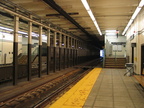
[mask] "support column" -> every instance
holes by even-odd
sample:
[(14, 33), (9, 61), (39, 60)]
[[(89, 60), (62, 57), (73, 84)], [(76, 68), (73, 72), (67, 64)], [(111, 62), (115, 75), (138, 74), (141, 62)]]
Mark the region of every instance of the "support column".
[(71, 57), (70, 58), (70, 67), (74, 66), (73, 65), (73, 53), (72, 44), (72, 40), (73, 40), (71, 36), (71, 38), (70, 45), (71, 43), (70, 48), (70, 53)]
[(50, 60), (51, 56), (50, 49), (50, 29), (48, 29), (47, 40), (47, 76), (49, 74), (50, 70)]
[(69, 52), (69, 37), (67, 35), (67, 68), (69, 68), (69, 55), (70, 57)]
[(78, 57), (77, 55), (78, 64), (80, 64), (80, 49), (81, 45), (80, 47), (80, 41), (78, 39), (78, 53), (77, 51)]
[(14, 37), (13, 50), (13, 85), (16, 85), (17, 84), (18, 74), (18, 36), (19, 22), (19, 17), (18, 16), (14, 16)]
[(69, 37), (69, 67), (71, 67), (71, 37)]
[(39, 69), (38, 73), (38, 77), (41, 77), (42, 67), (42, 26), (39, 26), (39, 63), (38, 61), (39, 65), (39, 68), (38, 71)]
[(63, 67), (65, 70), (66, 60), (66, 36), (64, 36), (64, 53), (63, 57), (64, 55), (64, 59), (63, 62), (64, 60)]
[(72, 68), (73, 64), (73, 38), (71, 36), (71, 47), (70, 48), (71, 52), (70, 50), (71, 54), (71, 62), (70, 63)]
[(53, 42), (54, 46), (53, 44), (54, 48), (54, 52), (52, 53), (54, 53), (53, 58), (53, 72), (56, 72), (56, 38), (57, 34), (58, 33), (54, 32), (54, 37), (53, 41), (55, 42)]
[(73, 44), (74, 42), (74, 46), (73, 49), (74, 47), (73, 52), (73, 66), (75, 66), (76, 56), (76, 40), (74, 38)]
[(77, 39), (75, 39), (75, 65), (77, 65)]
[[(28, 75), (27, 80), (30, 81), (31, 79), (31, 69), (32, 65), (31, 60), (31, 50), (32, 44), (31, 46), (32, 42), (32, 22), (29, 21), (28, 24), (28, 52), (27, 50), (28, 54)], [(30, 17), (31, 18), (32, 18), (31, 14)]]
[(59, 72), (61, 69), (61, 53), (62, 47), (61, 49), (62, 45), (62, 34), (60, 32), (59, 39)]
[(76, 65), (78, 65), (78, 40), (76, 40)]

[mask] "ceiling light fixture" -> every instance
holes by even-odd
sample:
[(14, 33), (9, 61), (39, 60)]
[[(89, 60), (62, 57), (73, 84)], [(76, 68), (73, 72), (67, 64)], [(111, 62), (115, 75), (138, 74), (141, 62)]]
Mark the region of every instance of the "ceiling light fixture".
[[(0, 26), (0, 29), (3, 30), (4, 30), (12, 32), (15, 30), (8, 28)], [(28, 35), (27, 34), (26, 32), (18, 31), (19, 35), (20, 34)], [(33, 32), (32, 33), (33, 38), (34, 37), (38, 37), (39, 35)]]
[(95, 18), (88, 4), (87, 0), (81, 0), (83, 4), (89, 15), (97, 29), (100, 35), (102, 35), (102, 33)]
[(106, 33), (112, 33), (110, 32), (116, 33), (116, 30), (105, 30)]
[(0, 26), (0, 29), (8, 31), (13, 31), (13, 29), (7, 28)]
[(124, 35), (134, 20), (142, 8), (144, 4), (144, 0), (141, 0), (135, 11), (132, 16), (124, 30), (122, 34), (123, 35)]

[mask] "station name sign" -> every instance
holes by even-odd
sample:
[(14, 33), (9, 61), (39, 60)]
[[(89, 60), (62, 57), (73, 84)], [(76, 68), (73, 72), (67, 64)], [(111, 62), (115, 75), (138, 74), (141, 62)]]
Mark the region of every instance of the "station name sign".
[(127, 43), (125, 42), (111, 42), (111, 44), (116, 45), (122, 45)]

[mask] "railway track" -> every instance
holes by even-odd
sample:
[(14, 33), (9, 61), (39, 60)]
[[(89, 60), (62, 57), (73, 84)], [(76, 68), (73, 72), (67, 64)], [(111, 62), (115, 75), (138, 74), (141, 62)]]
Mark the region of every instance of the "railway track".
[[(16, 96), (6, 100), (0, 103), (0, 108), (42, 108), (46, 105), (51, 103), (51, 101), (52, 101), (58, 96), (65, 90), (69, 88), (69, 87), (77, 82), (89, 72), (91, 70), (87, 67), (85, 68), (79, 68), (73, 71), (60, 76), (55, 78), (48, 82), (43, 84), (43, 85), (38, 86), (30, 90), (20, 94)], [(95, 64), (94, 65), (97, 63), (90, 62), (89, 65)]]
[(60, 95), (60, 94), (64, 92), (64, 90), (68, 90), (70, 86), (76, 83), (82, 78), (84, 77), (82, 76), (84, 76), (91, 70), (88, 70), (76, 76), (68, 81), (60, 87), (52, 92), (52, 93), (48, 95), (45, 99), (33, 106), (33, 108), (42, 108), (46, 106), (47, 104), (51, 104), (51, 101), (53, 101), (53, 99)]
[[(58, 87), (58, 85), (62, 84), (66, 81), (72, 77), (73, 77), (77, 74), (82, 71), (81, 69), (77, 69), (73, 71), (60, 76), (55, 78), (52, 80), (40, 86), (34, 88), (30, 90), (18, 95), (19, 96), (13, 97), (2, 102), (1, 101), (0, 107), (5, 108), (15, 108), (13, 107), (19, 108), (23, 108), (23, 105), (31, 106), (31, 104), (33, 104), (37, 103), (38, 100), (40, 100), (45, 97), (46, 94), (48, 94)], [(25, 106), (24, 108), (26, 108)]]

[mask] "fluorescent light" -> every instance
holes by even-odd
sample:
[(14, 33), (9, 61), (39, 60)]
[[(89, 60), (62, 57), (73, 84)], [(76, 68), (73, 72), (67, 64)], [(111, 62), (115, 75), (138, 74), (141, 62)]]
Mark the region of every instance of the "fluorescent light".
[(116, 36), (116, 32), (108, 32), (107, 31), (106, 36)]
[(96, 20), (94, 21), (93, 21), (96, 27), (99, 28)]
[(43, 34), (42, 37), (47, 37), (47, 36)]
[(137, 16), (141, 9), (140, 7), (137, 7), (134, 13), (131, 18), (131, 19), (135, 19), (136, 15)]
[(124, 30), (122, 34), (123, 36), (125, 33), (128, 29), (138, 14), (142, 8), (144, 4), (144, 0), (141, 0), (135, 11), (132, 16)]
[(132, 24), (133, 20), (134, 19), (130, 19), (127, 25), (128, 28), (131, 24)]
[[(0, 26), (0, 29), (8, 31), (15, 31), (12, 29)], [(26, 32), (18, 31), (19, 35), (20, 34), (28, 35), (27, 34)], [(32, 33), (33, 38), (34, 37), (38, 37), (39, 35), (33, 32)], [(42, 35), (42, 37), (46, 37), (46, 35)]]
[(100, 35), (102, 35), (101, 31), (95, 18), (87, 2), (87, 0), (81, 0), (84, 6), (88, 13), (94, 24), (98, 31)]
[(128, 30), (129, 26), (126, 26), (126, 27), (123, 32), (122, 35), (124, 35), (127, 30)]
[(90, 8), (87, 2), (87, 0), (81, 0), (83, 4), (87, 11), (91, 9)]
[(144, 3), (144, 0), (141, 0), (139, 4), (139, 7), (143, 7)]
[(132, 23), (133, 21), (133, 19), (130, 19), (127, 25), (122, 34), (123, 36), (128, 29)]
[(39, 35), (33, 32), (32, 31), (32, 36), (36, 37), (40, 36)]
[[(8, 31), (15, 31), (12, 29), (0, 26), (0, 29)], [(28, 34), (26, 32), (18, 31), (18, 33), (23, 34)]]
[(91, 10), (87, 11), (89, 15), (93, 22), (94, 20), (95, 22), (95, 18)]
[(116, 36), (119, 31), (115, 30), (105, 30), (106, 35), (109, 36)]
[(24, 35), (28, 34), (26, 32), (18, 31), (18, 33), (22, 34), (26, 34)]
[(116, 34), (116, 30), (105, 30), (105, 32), (112, 33), (110, 32), (115, 32)]
[(13, 31), (13, 29), (2, 27), (0, 25), (0, 29), (9, 31)]

